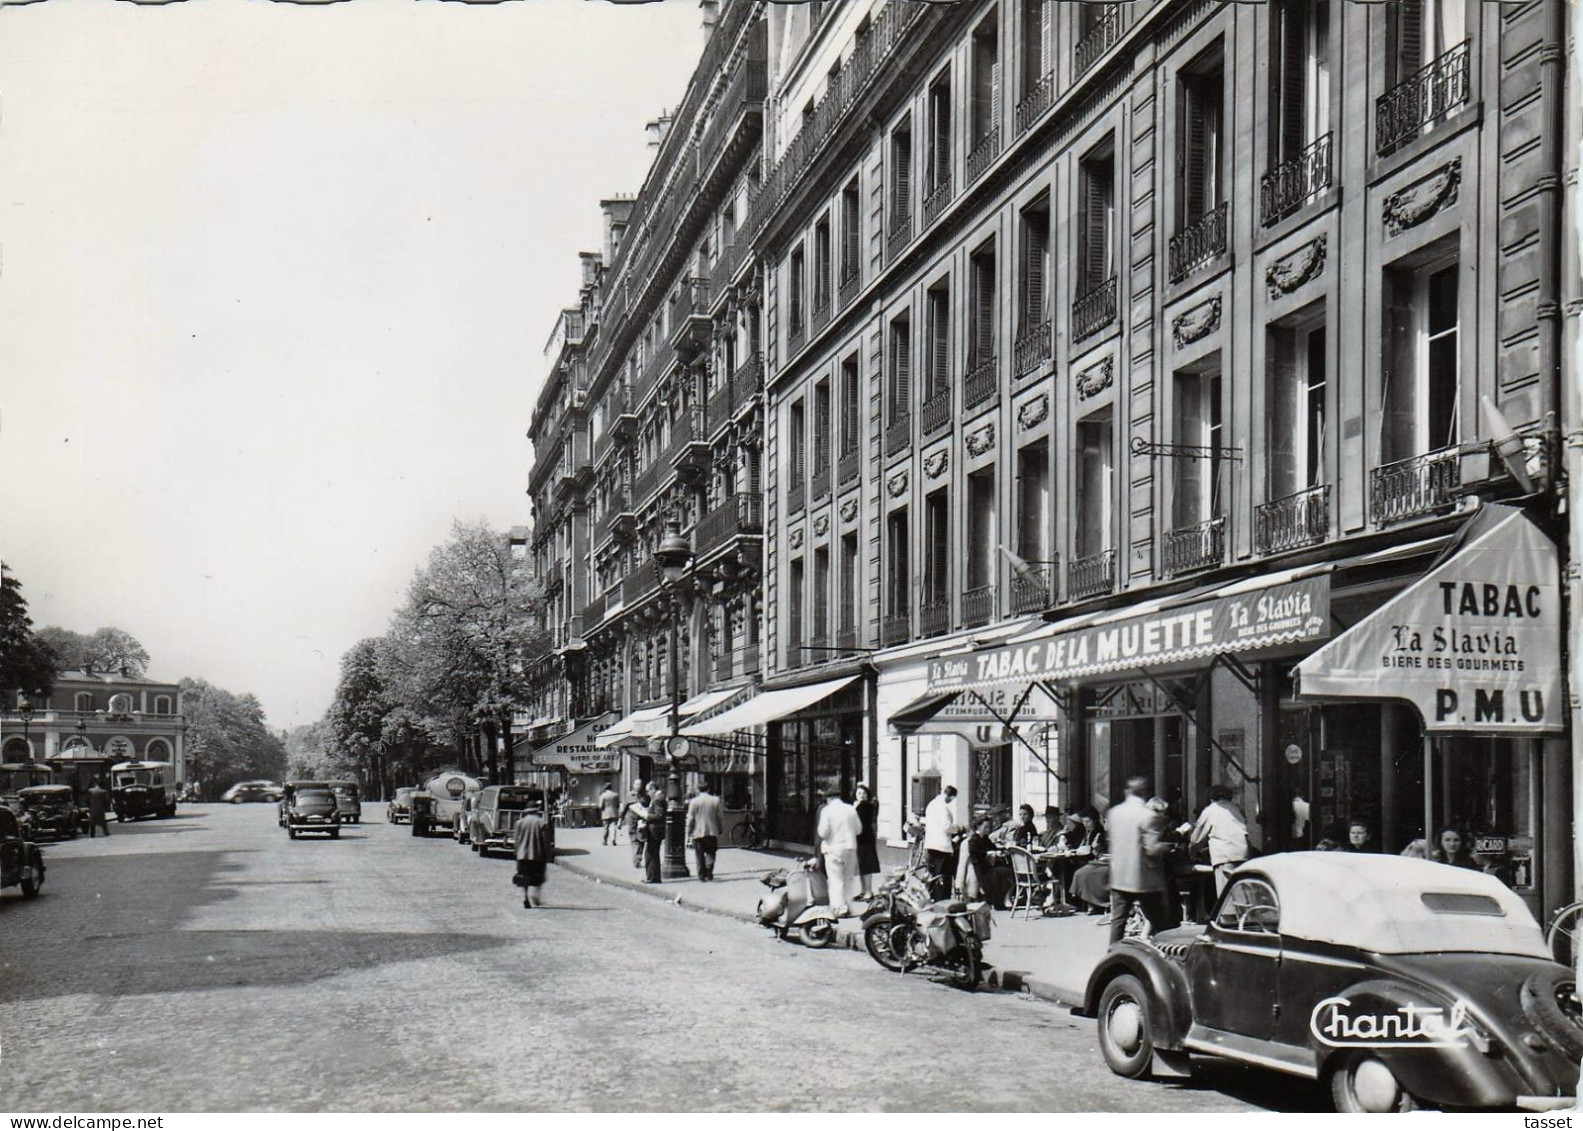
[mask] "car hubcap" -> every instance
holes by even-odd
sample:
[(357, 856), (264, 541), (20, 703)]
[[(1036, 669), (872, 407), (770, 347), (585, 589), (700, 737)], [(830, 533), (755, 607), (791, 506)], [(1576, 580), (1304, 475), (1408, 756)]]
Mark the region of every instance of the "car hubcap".
[(1108, 1030), (1113, 1043), (1125, 1056), (1135, 1054), (1141, 1046), (1142, 1028), (1142, 1011), (1136, 1002), (1130, 999), (1122, 999), (1113, 1006), (1108, 1018)]
[(1399, 1085), (1391, 1071), (1379, 1060), (1370, 1058), (1359, 1063), (1353, 1071), (1353, 1086), (1360, 1105), (1366, 1112), (1381, 1113), (1394, 1111), (1399, 1102), (1401, 1094)]

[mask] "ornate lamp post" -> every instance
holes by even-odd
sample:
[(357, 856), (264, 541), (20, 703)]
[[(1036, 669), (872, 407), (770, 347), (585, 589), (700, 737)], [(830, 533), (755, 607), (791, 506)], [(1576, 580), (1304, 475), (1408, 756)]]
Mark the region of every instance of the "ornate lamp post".
[(34, 713), (32, 703), (26, 695), (19, 693), (17, 700), (17, 712), (22, 720), (24, 746), (27, 752), (26, 758), (29, 763), (33, 761), (29, 736), (30, 721)]
[(679, 669), (680, 591), (682, 576), (693, 555), (688, 541), (681, 535), (678, 520), (667, 519), (665, 535), (654, 552), (654, 559), (666, 586), (669, 617), (670, 736), (665, 740), (668, 769), (666, 790), (667, 798), (665, 853), (662, 865), (662, 879), (680, 879), (688, 876), (683, 839), (686, 808), (682, 795), (681, 759), (687, 754), (688, 741), (679, 735), (679, 709), (681, 701)]

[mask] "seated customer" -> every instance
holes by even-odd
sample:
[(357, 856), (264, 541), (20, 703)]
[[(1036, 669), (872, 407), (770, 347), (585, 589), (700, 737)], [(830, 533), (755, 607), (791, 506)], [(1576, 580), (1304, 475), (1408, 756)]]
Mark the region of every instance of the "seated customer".
[(1003, 825), (993, 833), (992, 840), (998, 845), (1012, 845), (1026, 849), (1035, 846), (1038, 840), (1038, 834), (1034, 819), (1034, 810), (1030, 804), (1022, 804), (1018, 810), (1017, 816)]
[(1075, 903), (1088, 906), (1095, 914), (1107, 911), (1109, 906), (1109, 863), (1101, 858), (1105, 850), (1104, 836), (1098, 813), (1090, 807), (1076, 813), (1078, 824), (1069, 837), (1064, 837), (1057, 851), (1065, 850), (1072, 855), (1065, 863), (1069, 896)]
[(1051, 805), (1046, 808), (1044, 816), (1045, 827), (1038, 840), (1039, 847), (1046, 849), (1053, 849), (1064, 832), (1070, 827), (1070, 823), (1058, 807)]
[(1466, 847), (1466, 840), (1459, 830), (1451, 828), (1441, 829), (1438, 839), (1438, 847), (1430, 853), (1430, 860), (1472, 870), (1483, 870)]

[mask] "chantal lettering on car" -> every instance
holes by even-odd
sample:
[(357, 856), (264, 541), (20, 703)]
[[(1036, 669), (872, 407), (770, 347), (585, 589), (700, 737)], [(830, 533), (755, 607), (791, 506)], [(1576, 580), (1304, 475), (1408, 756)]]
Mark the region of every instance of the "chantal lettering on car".
[(1451, 1047), (1476, 1043), (1477, 1031), (1468, 1024), (1466, 1003), (1458, 999), (1448, 1010), (1437, 1006), (1420, 1006), (1409, 1003), (1389, 1012), (1354, 1011), (1350, 999), (1338, 996), (1324, 999), (1316, 1004), (1311, 1014), (1310, 1029), (1316, 1040), (1329, 1047)]

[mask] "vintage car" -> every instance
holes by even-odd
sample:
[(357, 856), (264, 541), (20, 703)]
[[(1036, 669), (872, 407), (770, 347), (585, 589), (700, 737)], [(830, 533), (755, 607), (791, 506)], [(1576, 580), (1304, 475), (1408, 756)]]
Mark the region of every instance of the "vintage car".
[(1575, 974), (1554, 961), (1523, 900), (1490, 875), (1427, 861), (1364, 853), (1302, 852), (1260, 857), (1237, 868), (1206, 925), (1180, 927), (1114, 944), (1089, 978), (1083, 1011), (1097, 1018), (1100, 1049), (1111, 1070), (1124, 1077), (1189, 1073), (1189, 1054), (1212, 1055), (1324, 1082), (1338, 1111), (1399, 1112), (1420, 1106), (1541, 1111), (1573, 1106), (1583, 1039)]
[(465, 833), (464, 817), (468, 802), (482, 787), (482, 783), (476, 778), (458, 771), (444, 771), (430, 778), (421, 788), (410, 795), (409, 802), (411, 809), (411, 836), (427, 836), (435, 832), (451, 835), (460, 841)]
[(336, 796), (338, 807), (343, 823), (361, 824), (361, 807), (360, 788), (354, 780), (332, 780), (327, 783)]
[(20, 790), (18, 795), (22, 810), (22, 822), (30, 839), (47, 838), (56, 840), (76, 838), (80, 827), (80, 816), (74, 792), (68, 784), (30, 786)]
[(172, 817), (176, 813), (178, 788), (172, 764), (167, 762), (134, 761), (117, 763), (111, 767), (111, 803), (118, 821), (122, 822), (147, 817)]
[(283, 788), (279, 783), (266, 780), (238, 781), (220, 795), (220, 802), (239, 804), (249, 802), (278, 802), (282, 799), (284, 792)]
[(397, 788), (387, 806), (387, 819), (389, 823), (394, 824), (410, 822), (411, 818), (410, 798), (416, 790), (412, 787)]
[(0, 889), (11, 886), (19, 886), (23, 895), (28, 898), (36, 896), (44, 881), (45, 869), (42, 851), (23, 836), (19, 819), (9, 808), (0, 807)]
[(21, 789), (31, 786), (50, 784), (54, 780), (53, 771), (49, 765), (39, 762), (18, 762), (14, 763), (0, 763), (0, 806), (20, 815), (22, 808), (19, 795)]
[(534, 811), (547, 820), (553, 854), (554, 819), (549, 810), (545, 791), (541, 788), (521, 786), (487, 786), (480, 791), (468, 812), (468, 840), (476, 853), (487, 858), (496, 851), (514, 852), (514, 835), (516, 824), (526, 812)]
[(339, 838), (342, 821), (336, 796), (326, 783), (295, 783), (282, 802), (282, 822), (291, 840), (304, 833), (324, 833), (334, 840)]

